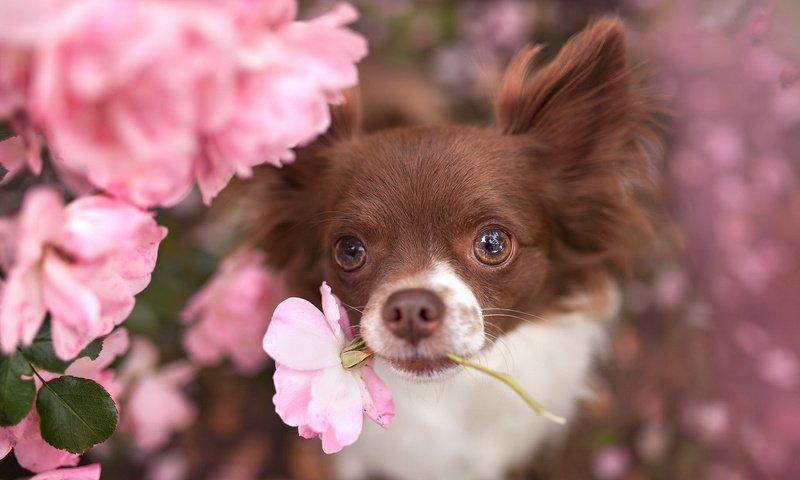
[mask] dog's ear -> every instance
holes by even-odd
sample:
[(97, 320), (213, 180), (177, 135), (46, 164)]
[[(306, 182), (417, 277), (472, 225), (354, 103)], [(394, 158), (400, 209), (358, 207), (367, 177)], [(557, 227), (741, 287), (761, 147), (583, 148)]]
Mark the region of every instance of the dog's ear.
[(660, 142), (657, 105), (643, 91), (628, 65), (624, 30), (617, 19), (602, 19), (592, 24), (568, 42), (550, 63), (542, 65), (538, 62), (540, 48), (530, 47), (517, 54), (506, 71), (495, 106), (497, 126), (503, 133), (514, 136), (527, 145), (542, 188), (535, 193), (542, 202), (555, 229), (554, 251), (562, 268), (579, 270), (602, 265), (611, 265), (627, 270), (635, 256), (648, 244), (653, 232), (651, 217), (641, 200), (655, 192), (652, 158)]
[(308, 146), (296, 149), (296, 160), (279, 168), (264, 166), (255, 170), (254, 178), (248, 181), (236, 194), (237, 199), (243, 199), (249, 226), (249, 234), (245, 242), (265, 251), (270, 265), (283, 273), (291, 293), (316, 299), (318, 286), (322, 278), (320, 255), (328, 254), (321, 242), (320, 226), (324, 223), (324, 215), (331, 209), (326, 200), (331, 196), (332, 185), (327, 180), (334, 153), (338, 145), (356, 138), (361, 131), (361, 105), (359, 92), (354, 89), (344, 93), (343, 101), (331, 106), (331, 125), (327, 132)]
[(571, 156), (584, 157), (598, 150), (610, 147), (623, 136), (620, 131), (627, 121), (631, 81), (628, 69), (625, 38), (621, 24), (616, 19), (603, 19), (591, 25), (566, 44), (556, 58), (547, 65), (541, 66), (538, 60), (541, 47), (529, 47), (524, 49), (513, 58), (505, 73), (495, 107), (497, 124), (501, 131), (508, 134), (534, 134), (544, 145), (560, 150), (568, 149)]

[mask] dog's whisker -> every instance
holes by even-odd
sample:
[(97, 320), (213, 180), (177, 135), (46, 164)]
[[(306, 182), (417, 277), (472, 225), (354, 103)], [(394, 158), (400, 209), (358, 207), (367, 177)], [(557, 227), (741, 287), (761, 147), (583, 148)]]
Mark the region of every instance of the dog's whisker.
[(494, 307), (488, 307), (481, 310), (486, 311), (493, 311), (510, 312), (529, 316), (534, 318), (543, 320), (544, 317), (528, 312), (513, 309)]
[(343, 302), (342, 301), (342, 305), (352, 311), (355, 311), (363, 315), (364, 313), (363, 309), (367, 306), (365, 305), (356, 307)]
[(483, 316), (484, 318), (499, 317), (511, 318), (519, 320), (526, 323), (534, 324), (538, 323), (539, 318), (526, 318), (521, 316), (508, 313), (485, 313)]

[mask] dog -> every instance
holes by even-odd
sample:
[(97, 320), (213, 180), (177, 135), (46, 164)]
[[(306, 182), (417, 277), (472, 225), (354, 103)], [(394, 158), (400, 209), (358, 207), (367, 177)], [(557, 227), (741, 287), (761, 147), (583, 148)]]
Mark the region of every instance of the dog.
[(573, 37), (549, 64), (539, 61), (540, 47), (525, 47), (509, 63), (496, 97), (494, 126), (414, 126), (361, 134), (361, 106), (356, 95), (332, 109), (332, 125), (326, 136), (298, 152), (298, 160), (280, 169), (262, 170), (256, 180), (259, 209), (255, 237), (293, 294), (314, 300), (323, 279), (351, 310), (351, 320), (376, 356), (376, 368), (394, 395), (397, 416), (388, 430), (367, 424), (359, 441), (336, 456), (334, 468), (339, 479), (388, 478), (402, 480), (496, 480), (531, 462), (535, 453), (551, 439), (562, 437), (566, 428), (538, 416), (511, 390), (493, 378), (460, 367), (443, 357), (451, 352), (510, 374), (548, 409), (567, 418), (576, 418), (578, 401), (587, 394), (587, 382), (621, 304), (616, 277), (630, 271), (657, 238), (651, 203), (657, 192), (652, 161), (660, 143), (656, 108), (629, 65), (624, 30), (617, 18), (603, 18)]

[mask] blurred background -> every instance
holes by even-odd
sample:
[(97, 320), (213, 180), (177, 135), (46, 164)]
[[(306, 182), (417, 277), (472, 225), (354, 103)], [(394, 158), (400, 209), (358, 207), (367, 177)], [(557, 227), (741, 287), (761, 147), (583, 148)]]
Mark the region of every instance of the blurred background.
[[(581, 418), (572, 424), (570, 436), (543, 453), (533, 470), (516, 472), (516, 479), (698, 479), (727, 480), (800, 478), (800, 107), (800, 3), (796, 0), (757, 1), (751, 0), (478, 0), (470, 1), (353, 0), (362, 17), (353, 27), (367, 37), (371, 51), (361, 68), (367, 130), (399, 125), (452, 122), (490, 124), (492, 92), (510, 55), (527, 42), (545, 43), (547, 56), (554, 54), (566, 39), (599, 15), (610, 13), (623, 17), (629, 30), (632, 57), (672, 110), (667, 153), (659, 165), (668, 220), (662, 227), (669, 246), (655, 256), (624, 286), (625, 306), (606, 361), (597, 372)], [(104, 462), (103, 478), (168, 480), (189, 479), (327, 479), (325, 461), (316, 442), (302, 440), (273, 413), (271, 365), (254, 375), (240, 375), (226, 364), (199, 370), (196, 379), (183, 386), (194, 422), (145, 451), (120, 436), (93, 450), (88, 460)], [(182, 325), (176, 318), (188, 299), (212, 275), (219, 259), (237, 243), (238, 233), (224, 214), (206, 209), (194, 196), (177, 207), (161, 212), (158, 221), (172, 232), (163, 242), (152, 285), (139, 296), (135, 312), (126, 325), (133, 335), (150, 338), (157, 346), (160, 365), (182, 358)], [(300, 17), (309, 18), (329, 9), (332, 1), (303, 1)], [(0, 463), (0, 479), (20, 474), (11, 455)], [(22, 178), (2, 193), (4, 202), (33, 179)]]

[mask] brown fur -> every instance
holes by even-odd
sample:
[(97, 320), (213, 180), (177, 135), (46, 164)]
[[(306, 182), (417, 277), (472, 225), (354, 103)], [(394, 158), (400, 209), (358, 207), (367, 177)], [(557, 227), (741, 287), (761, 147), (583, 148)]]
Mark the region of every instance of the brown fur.
[[(360, 135), (360, 102), (351, 94), (345, 104), (333, 109), (333, 128), (323, 139), (299, 151), (296, 162), (281, 169), (265, 168), (256, 177), (261, 214), (254, 236), (276, 268), (286, 273), (292, 293), (314, 300), (321, 280), (327, 280), (346, 304), (364, 306), (371, 292), (384, 282), (429, 267), (434, 258), (447, 259), (471, 287), (483, 307), (503, 307), (534, 313), (556, 307), (565, 293), (590, 288), (611, 274), (626, 271), (651, 242), (654, 232), (647, 199), (654, 191), (648, 154), (657, 143), (653, 106), (640, 91), (627, 63), (623, 29), (615, 19), (604, 19), (593, 24), (566, 45), (556, 59), (544, 66), (537, 65), (537, 47), (522, 50), (510, 63), (496, 101), (496, 127), (446, 126), (405, 128)], [(484, 267), (470, 258), (471, 244), (480, 226), (500, 224), (511, 232), (515, 243), (511, 261), (499, 268)], [(342, 272), (332, 260), (332, 245), (341, 235), (355, 235), (364, 241), (370, 258), (364, 268), (354, 273)]]

